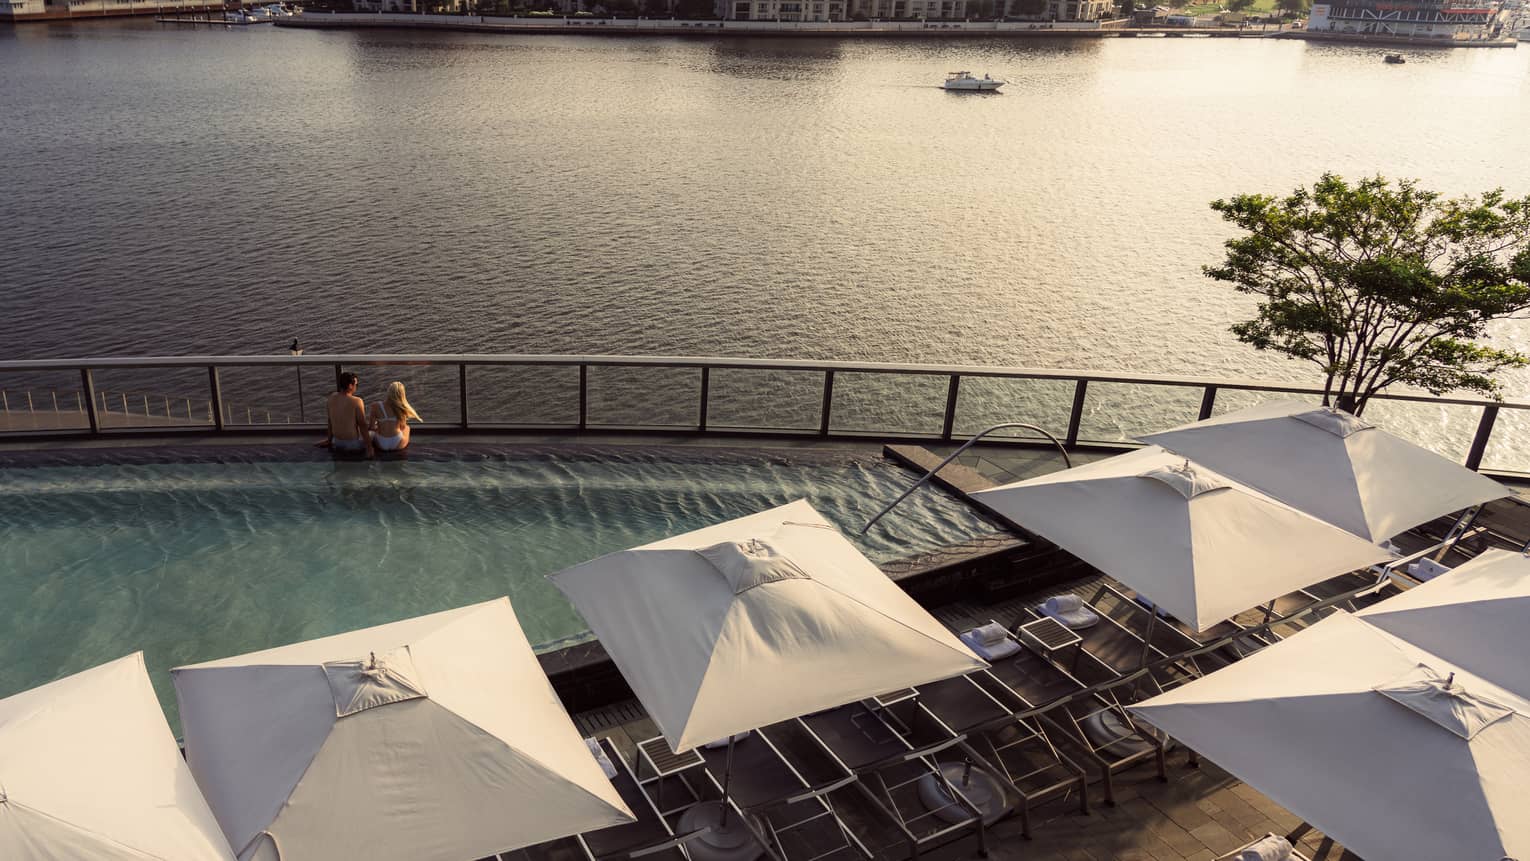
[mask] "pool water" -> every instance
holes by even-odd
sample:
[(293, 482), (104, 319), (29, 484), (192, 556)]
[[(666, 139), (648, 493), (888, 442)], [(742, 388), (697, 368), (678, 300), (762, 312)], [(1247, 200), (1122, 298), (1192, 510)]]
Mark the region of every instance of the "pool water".
[(867, 455), (687, 451), (471, 452), (390, 462), (340, 463), (294, 451), (301, 460), (198, 454), (195, 462), (158, 462), (141, 458), (73, 465), (0, 465), (0, 619), (5, 660), (0, 662), (0, 698), (142, 648), (163, 705), (175, 717), (168, 668), (312, 638), (508, 595), (531, 642), (547, 649), (588, 636), (585, 624), (543, 576), (587, 559), (805, 497), (878, 563), (902, 558), (996, 530), (957, 501), (935, 490), (920, 490), (865, 537), (854, 535), (872, 514), (913, 482), (911, 474)]

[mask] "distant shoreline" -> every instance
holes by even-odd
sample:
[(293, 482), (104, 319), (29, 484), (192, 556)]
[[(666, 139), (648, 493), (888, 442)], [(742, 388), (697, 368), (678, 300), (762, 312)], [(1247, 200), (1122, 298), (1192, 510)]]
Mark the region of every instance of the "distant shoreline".
[(412, 14), (400, 13), (310, 13), (276, 21), (276, 26), (312, 29), (399, 29), (542, 34), (564, 34), (610, 36), (668, 35), (707, 37), (732, 36), (803, 37), (984, 38), (1187, 38), (1294, 39), (1310, 41), (1424, 48), (1514, 48), (1516, 39), (1482, 40), (1436, 40), (1321, 32), (1256, 26), (1238, 27), (1126, 27), (1124, 21), (1092, 22), (960, 21), (955, 20), (812, 22), (571, 17), (514, 17)]

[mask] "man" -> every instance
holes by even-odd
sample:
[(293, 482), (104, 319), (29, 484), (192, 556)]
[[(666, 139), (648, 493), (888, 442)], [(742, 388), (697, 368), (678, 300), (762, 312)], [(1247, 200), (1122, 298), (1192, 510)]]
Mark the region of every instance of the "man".
[(367, 457), (372, 457), (374, 453), (365, 413), (364, 402), (355, 394), (360, 379), (355, 373), (346, 372), (339, 375), (338, 390), (330, 395), (327, 400), (328, 432), (329, 444), (333, 451), (355, 453), (364, 451)]

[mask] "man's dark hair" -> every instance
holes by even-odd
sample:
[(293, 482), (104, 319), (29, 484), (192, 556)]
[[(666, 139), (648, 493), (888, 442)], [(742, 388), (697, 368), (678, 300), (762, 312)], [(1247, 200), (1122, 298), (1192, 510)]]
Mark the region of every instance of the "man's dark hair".
[(343, 372), (337, 376), (337, 391), (343, 392), (348, 388), (358, 382), (359, 378), (357, 374), (353, 372)]

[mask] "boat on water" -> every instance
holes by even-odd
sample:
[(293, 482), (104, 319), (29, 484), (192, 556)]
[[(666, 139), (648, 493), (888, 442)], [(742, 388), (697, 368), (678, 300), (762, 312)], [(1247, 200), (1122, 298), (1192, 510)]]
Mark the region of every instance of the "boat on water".
[(1384, 62), (1390, 64), (1402, 64), (1406, 62), (1405, 58), (1400, 54), (1393, 53), (1385, 55)]
[(1006, 83), (1005, 81), (994, 79), (986, 73), (982, 78), (978, 78), (968, 71), (949, 72), (942, 86), (945, 90), (967, 91), (996, 91)]

